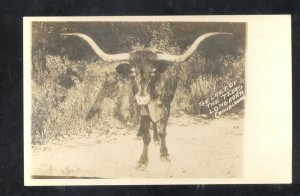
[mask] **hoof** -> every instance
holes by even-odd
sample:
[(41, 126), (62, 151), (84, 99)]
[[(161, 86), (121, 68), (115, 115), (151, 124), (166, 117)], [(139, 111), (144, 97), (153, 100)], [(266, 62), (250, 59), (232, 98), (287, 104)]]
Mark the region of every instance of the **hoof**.
[(169, 156), (162, 156), (161, 155), (160, 160), (165, 163), (171, 162), (171, 160)]
[(144, 138), (141, 136), (136, 136), (136, 140), (142, 140)]
[(154, 145), (156, 146), (160, 146), (160, 140), (154, 140)]
[(137, 164), (135, 168), (136, 169), (142, 171), (144, 171), (146, 169), (147, 165), (146, 163), (137, 163)]

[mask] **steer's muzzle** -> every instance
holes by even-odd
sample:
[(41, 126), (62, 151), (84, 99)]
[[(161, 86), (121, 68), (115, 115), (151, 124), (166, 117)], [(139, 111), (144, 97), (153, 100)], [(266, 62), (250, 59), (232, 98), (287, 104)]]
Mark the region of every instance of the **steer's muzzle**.
[(150, 95), (141, 96), (137, 95), (135, 97), (138, 104), (139, 105), (148, 105), (149, 104), (151, 100), (150, 99)]

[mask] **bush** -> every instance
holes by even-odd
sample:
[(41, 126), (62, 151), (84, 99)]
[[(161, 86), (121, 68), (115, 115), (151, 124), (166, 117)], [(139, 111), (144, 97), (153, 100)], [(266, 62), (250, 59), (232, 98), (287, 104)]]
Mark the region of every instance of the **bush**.
[[(42, 74), (44, 79), (39, 83), (34, 80), (32, 82), (32, 96), (33, 100), (32, 109), (32, 127), (33, 143), (39, 142), (38, 138), (49, 139), (73, 134), (99, 132), (111, 127), (112, 124), (118, 127), (122, 126), (122, 123), (132, 121), (134, 111), (130, 105), (130, 96), (128, 96), (129, 89), (124, 86), (120, 80), (117, 84), (117, 88), (122, 90), (113, 98), (110, 94), (102, 95), (107, 98), (99, 105), (102, 112), (100, 118), (95, 118), (90, 121), (86, 121), (86, 115), (90, 109), (94, 104), (96, 97), (107, 78), (107, 73), (111, 72), (110, 67), (101, 61), (84, 65), (86, 69), (81, 69), (83, 65), (82, 62), (72, 62), (66, 59), (64, 64), (60, 57), (47, 56), (47, 66), (51, 72), (44, 71)], [(68, 73), (68, 70), (73, 71)]]
[[(106, 131), (111, 128), (123, 127), (127, 124), (132, 124), (137, 123), (137, 113), (133, 104), (133, 99), (130, 86), (127, 81), (116, 76), (108, 65), (100, 61), (89, 64), (85, 64), (81, 62), (73, 62), (66, 59), (63, 60), (59, 57), (47, 56), (47, 66), (50, 71), (44, 71), (41, 75), (45, 78), (41, 81), (32, 80), (33, 101), (32, 116), (32, 135), (35, 136), (33, 142), (40, 137), (47, 140), (53, 138), (67, 135), (83, 133), (101, 132)], [(240, 83), (244, 85), (243, 66), (243, 58), (234, 59), (222, 56), (217, 60), (230, 67), (232, 71), (222, 76), (214, 76), (211, 74), (203, 74), (192, 76), (188, 74), (195, 69), (195, 60), (192, 60), (180, 67), (179, 72), (180, 80), (172, 106), (172, 116), (180, 112), (195, 115), (199, 114), (199, 103), (214, 93), (220, 88), (235, 79)], [(97, 95), (109, 77), (114, 77), (114, 81), (116, 82), (114, 91), (109, 91), (100, 96), (107, 97), (102, 101), (95, 103)], [(89, 121), (86, 120), (86, 116), (91, 108), (96, 104), (101, 111)], [(200, 70), (206, 65), (202, 63), (198, 67)], [(111, 93), (116, 93), (113, 97)]]
[[(133, 126), (138, 124), (138, 113), (134, 104), (133, 98), (129, 81), (118, 76), (113, 68), (116, 64), (111, 65), (102, 61), (80, 60), (72, 60), (64, 54), (49, 55), (45, 49), (46, 57), (37, 52), (33, 52), (32, 93), (32, 142), (33, 144), (47, 141), (54, 138), (63, 137), (74, 134), (107, 133), (113, 129), (128, 126)], [(172, 104), (171, 115), (176, 115), (183, 112), (193, 115), (199, 115), (199, 103), (233, 80), (245, 86), (244, 50), (241, 50), (235, 53), (218, 53), (212, 58), (207, 58), (202, 52), (197, 52), (186, 62), (172, 67), (171, 74), (179, 79), (178, 85), (174, 100)], [(143, 48), (147, 47), (159, 49), (174, 54), (178, 54), (182, 53), (179, 47), (169, 39), (173, 36), (170, 24), (166, 23), (162, 23), (155, 29), (150, 29), (151, 25), (145, 25), (142, 30), (147, 33), (148, 39), (151, 40), (147, 45), (139, 39), (132, 35), (126, 35), (122, 42), (131, 45), (131, 49)], [(244, 107), (242, 105), (236, 109), (240, 110)]]

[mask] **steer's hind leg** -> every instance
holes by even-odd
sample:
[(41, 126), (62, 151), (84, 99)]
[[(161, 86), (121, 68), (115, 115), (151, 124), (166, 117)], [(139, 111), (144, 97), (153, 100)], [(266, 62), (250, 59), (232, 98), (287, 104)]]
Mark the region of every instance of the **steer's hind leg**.
[(150, 121), (150, 117), (148, 116), (141, 116), (141, 118), (140, 127), (143, 134), (143, 142), (144, 144), (142, 153), (136, 167), (137, 169), (142, 170), (146, 168), (148, 161), (148, 147), (151, 140), (151, 136), (149, 131)]

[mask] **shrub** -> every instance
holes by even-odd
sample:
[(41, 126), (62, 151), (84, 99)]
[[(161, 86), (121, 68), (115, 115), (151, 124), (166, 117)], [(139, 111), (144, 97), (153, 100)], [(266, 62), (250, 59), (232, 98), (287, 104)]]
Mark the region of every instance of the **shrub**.
[[(108, 64), (102, 61), (80, 60), (70, 60), (70, 58), (62, 54), (51, 55), (47, 54), (41, 63), (41, 54), (33, 52), (32, 93), (32, 144), (37, 143), (44, 142), (53, 138), (62, 137), (74, 134), (107, 133), (113, 129), (122, 127), (138, 125), (138, 115), (134, 103), (129, 81), (120, 77), (115, 73), (114, 68), (117, 64)], [(199, 114), (199, 102), (205, 99), (230, 82), (235, 81), (245, 86), (245, 80), (244, 51), (241, 50), (235, 53), (218, 53), (212, 58), (208, 58), (202, 52), (197, 52), (186, 62), (179, 65), (173, 65), (170, 74), (179, 79), (178, 86), (172, 106), (171, 115), (176, 115), (183, 112), (193, 115)], [(147, 34), (147, 38), (150, 42), (146, 43), (134, 36), (129, 34), (122, 38), (122, 43), (131, 46), (131, 49), (150, 48), (154, 48), (168, 52), (172, 54), (178, 54), (183, 53), (175, 43), (170, 41), (172, 37), (173, 32), (169, 23), (161, 23), (155, 29), (151, 29), (151, 25), (144, 25), (142, 29)], [(236, 110), (241, 110), (244, 105), (240, 105)]]

